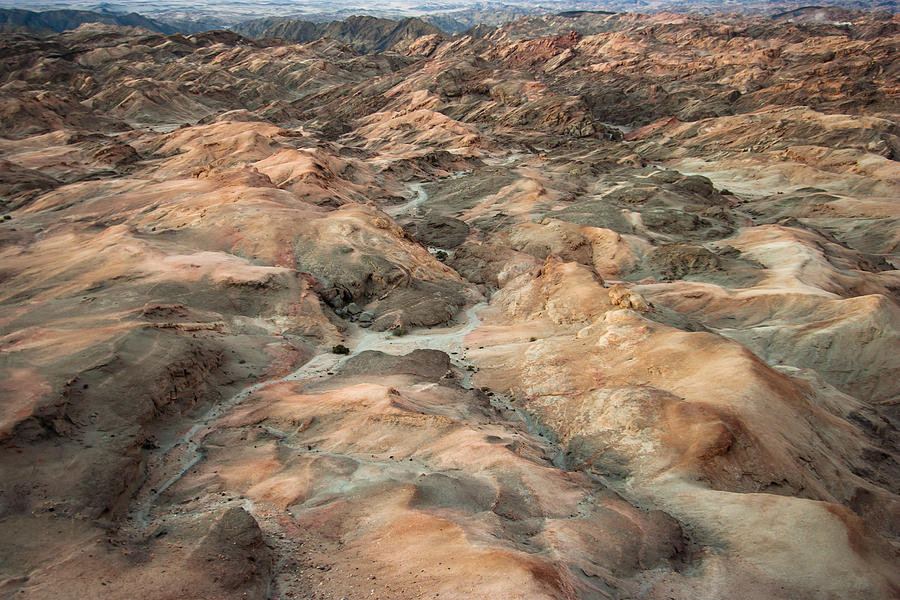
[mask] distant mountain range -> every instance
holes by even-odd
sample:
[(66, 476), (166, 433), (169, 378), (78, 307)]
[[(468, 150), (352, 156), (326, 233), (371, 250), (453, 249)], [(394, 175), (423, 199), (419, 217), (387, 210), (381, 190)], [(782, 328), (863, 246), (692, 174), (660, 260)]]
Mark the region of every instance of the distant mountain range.
[(380, 52), (389, 49), (399, 42), (430, 34), (442, 33), (441, 29), (418, 18), (406, 18), (396, 21), (368, 16), (353, 16), (341, 21), (319, 23), (287, 18), (266, 18), (241, 23), (231, 28), (236, 32), (247, 37), (256, 38), (278, 38), (299, 42), (307, 42), (322, 38), (329, 38), (353, 47), (363, 53)]
[(86, 23), (102, 23), (112, 25), (142, 27), (152, 31), (168, 34), (176, 33), (178, 28), (146, 17), (136, 13), (123, 14), (75, 10), (55, 10), (39, 12), (17, 9), (0, 9), (0, 30), (8, 31), (23, 28), (46, 32), (60, 32), (76, 28), (80, 25)]
[[(110, 25), (139, 27), (162, 34), (189, 34), (213, 30), (229, 29), (243, 36), (256, 39), (275, 38), (301, 43), (329, 37), (362, 53), (376, 53), (391, 49), (399, 42), (408, 41), (425, 35), (445, 33), (452, 35), (464, 33), (478, 37), (490, 35), (494, 28), (523, 19), (518, 31), (507, 32), (514, 38), (555, 34), (560, 25), (554, 19), (572, 20), (571, 28), (584, 35), (598, 32), (597, 25), (603, 30), (607, 27), (595, 18), (616, 14), (602, 10), (568, 10), (547, 14), (530, 5), (477, 7), (393, 20), (374, 16), (352, 16), (325, 22), (312, 15), (302, 17), (268, 17), (238, 22), (212, 17), (203, 13), (189, 15), (168, 13), (166, 17), (151, 18), (135, 12), (127, 13), (113, 11), (118, 5), (98, 5), (100, 10), (52, 10), (40, 12), (21, 9), (0, 9), (0, 32), (28, 32), (46, 34), (74, 29), (85, 23), (101, 23)], [(771, 14), (770, 19), (818, 22), (844, 22), (854, 19), (855, 11), (835, 6), (805, 6)], [(894, 0), (857, 1), (883, 9)]]
[[(434, 33), (442, 33), (441, 29), (418, 18), (408, 18), (392, 20), (367, 16), (353, 16), (344, 20), (319, 23), (289, 18), (265, 18), (239, 23), (230, 29), (248, 38), (278, 38), (298, 42), (306, 42), (324, 38), (330, 38), (352, 47), (362, 53), (380, 52), (389, 49), (399, 42)], [(203, 22), (188, 22), (166, 23), (134, 13), (126, 14), (73, 10), (59, 10), (40, 12), (17, 9), (0, 9), (0, 31), (32, 31), (41, 33), (60, 32), (73, 29), (85, 23), (100, 23), (112, 25), (140, 27), (159, 33), (170, 34), (178, 32), (187, 34), (221, 27), (205, 27)]]

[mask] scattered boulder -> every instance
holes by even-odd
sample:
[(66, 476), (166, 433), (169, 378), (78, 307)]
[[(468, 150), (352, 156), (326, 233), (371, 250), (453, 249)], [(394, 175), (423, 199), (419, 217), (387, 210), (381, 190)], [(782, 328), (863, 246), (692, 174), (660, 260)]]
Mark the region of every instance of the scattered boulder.
[(272, 558), (256, 519), (242, 508), (234, 507), (223, 510), (208, 526), (208, 531), (189, 556), (188, 563), (200, 572), (208, 573), (211, 578), (215, 579), (224, 590), (244, 592), (248, 597), (260, 597), (266, 595), (272, 568)]
[(129, 165), (140, 160), (140, 156), (134, 148), (127, 144), (115, 144), (103, 148), (95, 152), (93, 157), (97, 162), (118, 167)]
[(362, 311), (357, 317), (358, 322), (361, 327), (370, 327), (375, 319), (375, 313), (368, 311)]
[(414, 375), (434, 381), (441, 380), (450, 370), (451, 365), (449, 355), (442, 351), (429, 349), (421, 349), (402, 356), (396, 356), (377, 351), (364, 351), (349, 359), (341, 368), (338, 374), (345, 377), (371, 375), (385, 376), (389, 375), (406, 374)]
[(622, 308), (633, 310), (640, 313), (646, 313), (650, 311), (651, 305), (644, 297), (621, 284), (615, 284), (608, 289), (608, 292), (611, 303)]
[(408, 220), (401, 221), (401, 225), (414, 239), (427, 246), (450, 249), (455, 248), (464, 243), (470, 232), (470, 228), (465, 222), (458, 219), (434, 215), (428, 215), (424, 219)]

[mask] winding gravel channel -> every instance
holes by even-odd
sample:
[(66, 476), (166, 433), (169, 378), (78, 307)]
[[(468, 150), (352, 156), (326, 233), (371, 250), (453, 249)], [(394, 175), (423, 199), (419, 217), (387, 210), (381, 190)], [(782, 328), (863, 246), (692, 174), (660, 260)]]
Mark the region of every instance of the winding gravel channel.
[[(162, 495), (175, 484), (203, 458), (203, 440), (214, 428), (215, 423), (253, 394), (269, 386), (292, 381), (307, 381), (329, 376), (354, 357), (368, 349), (398, 356), (422, 349), (440, 350), (450, 355), (452, 364), (458, 369), (461, 382), (464, 387), (470, 387), (473, 373), (462, 359), (464, 338), (482, 323), (477, 313), (488, 304), (483, 302), (470, 307), (456, 316), (456, 322), (448, 326), (417, 329), (401, 337), (394, 336), (391, 332), (378, 332), (364, 329), (353, 323), (347, 323), (346, 344), (352, 350), (347, 356), (326, 352), (315, 356), (298, 369), (283, 377), (258, 382), (248, 386), (228, 399), (214, 405), (185, 432), (157, 453), (148, 469), (164, 468), (167, 462), (177, 462), (177, 471), (163, 482), (154, 486), (147, 482), (137, 494), (136, 508), (131, 512), (131, 519), (139, 527), (146, 530), (154, 521), (152, 514)], [(394, 218), (403, 215), (416, 216), (422, 204), (428, 200), (428, 194), (419, 182), (408, 186), (414, 195), (407, 203), (384, 210)]]
[[(246, 387), (231, 397), (214, 405), (192, 426), (180, 436), (159, 450), (151, 460), (148, 470), (177, 468), (175, 472), (161, 483), (146, 482), (136, 495), (135, 508), (130, 515), (133, 525), (145, 531), (158, 520), (153, 514), (162, 495), (180, 480), (203, 459), (203, 442), (219, 420), (253, 394), (269, 386), (287, 382), (302, 382), (330, 377), (348, 361), (366, 351), (376, 351), (398, 356), (420, 349), (440, 350), (448, 354), (462, 387), (471, 389), (475, 369), (465, 358), (464, 338), (482, 324), (477, 313), (487, 306), (487, 302), (480, 302), (459, 313), (449, 326), (415, 329), (400, 338), (389, 332), (375, 332), (348, 321), (345, 344), (352, 350), (346, 356), (325, 352), (317, 355), (297, 369), (284, 377), (257, 382)], [(496, 393), (491, 395), (491, 403), (495, 408), (517, 416), (532, 435), (541, 437), (552, 449), (552, 461), (556, 467), (565, 468), (563, 453), (552, 441), (552, 437), (533, 421), (529, 415), (513, 405), (510, 398)], [(410, 189), (416, 194), (409, 202), (385, 211), (394, 217), (403, 214), (415, 215), (428, 196), (421, 184), (410, 184)]]

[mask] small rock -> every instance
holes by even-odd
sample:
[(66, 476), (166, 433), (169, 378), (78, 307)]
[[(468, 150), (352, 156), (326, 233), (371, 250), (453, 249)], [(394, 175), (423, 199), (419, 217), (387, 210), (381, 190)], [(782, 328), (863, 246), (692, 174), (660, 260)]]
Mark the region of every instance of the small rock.
[(607, 290), (611, 303), (622, 308), (633, 310), (640, 313), (650, 312), (651, 306), (644, 297), (620, 284), (615, 284)]

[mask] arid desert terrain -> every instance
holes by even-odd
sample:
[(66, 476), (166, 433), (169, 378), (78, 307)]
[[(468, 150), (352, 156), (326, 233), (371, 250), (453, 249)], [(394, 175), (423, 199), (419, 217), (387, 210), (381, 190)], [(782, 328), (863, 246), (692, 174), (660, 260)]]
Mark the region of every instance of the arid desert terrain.
[(460, 34), (403, 32), (389, 49), (365, 55), (349, 41), (250, 39), (229, 31), (166, 35), (135, 28), (90, 23), (60, 34), (4, 33), (0, 43), (0, 599), (550, 600), (601, 599), (892, 599), (900, 595), (900, 16), (847, 11), (839, 20), (623, 13), (525, 18)]

